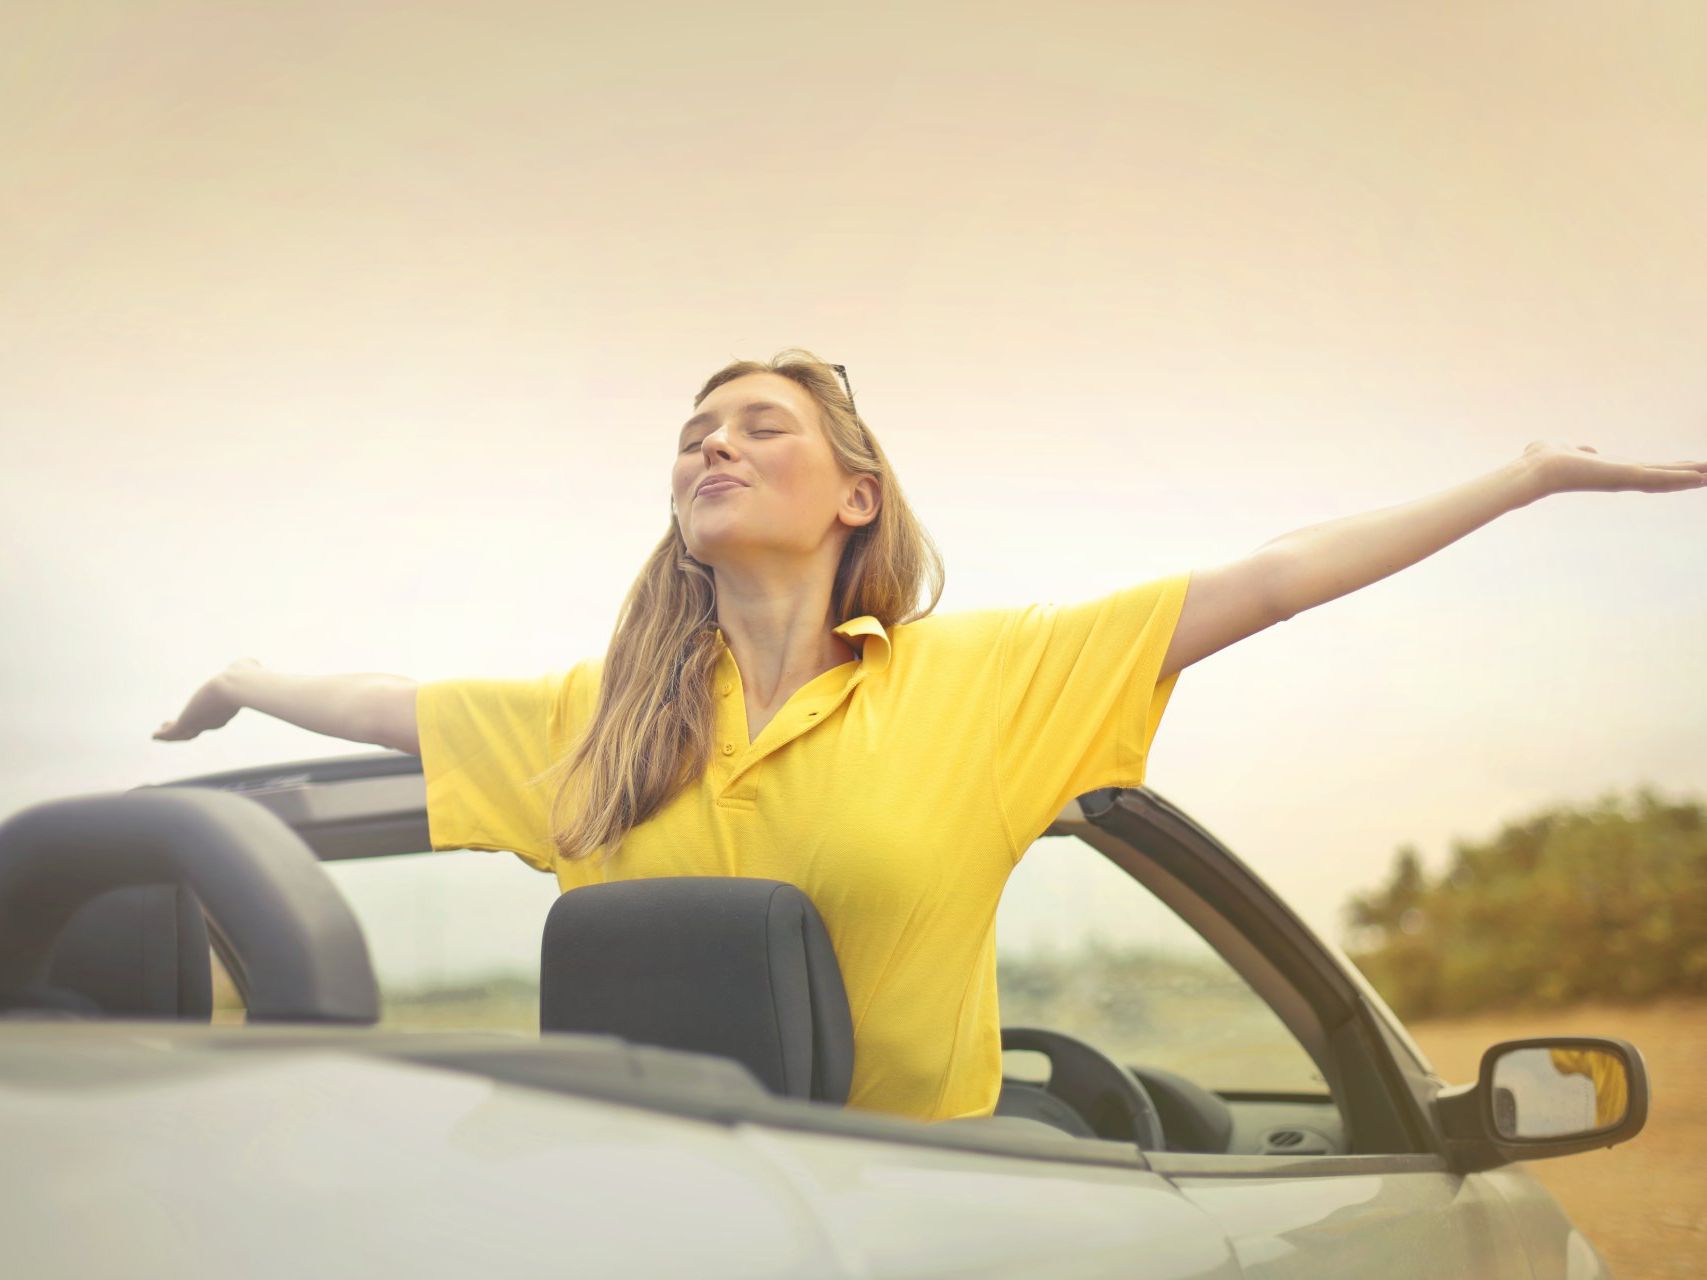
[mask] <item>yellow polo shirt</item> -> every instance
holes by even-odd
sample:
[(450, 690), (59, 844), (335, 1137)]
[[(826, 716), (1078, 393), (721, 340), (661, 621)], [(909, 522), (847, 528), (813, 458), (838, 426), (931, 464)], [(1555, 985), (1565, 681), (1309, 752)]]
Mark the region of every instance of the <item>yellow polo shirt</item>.
[(1628, 1108), (1628, 1079), (1623, 1065), (1611, 1052), (1592, 1048), (1557, 1048), (1549, 1050), (1551, 1064), (1559, 1074), (1580, 1074), (1590, 1079), (1595, 1091), (1595, 1127), (1605, 1127), (1621, 1122)]
[(797, 885), (816, 903), (833, 942), (849, 998), (856, 1047), (849, 1106), (932, 1120), (993, 1113), (1001, 1078), (994, 925), (1001, 891), (1016, 861), (1072, 798), (1096, 787), (1143, 783), (1149, 749), (1177, 678), (1156, 679), (1186, 598), (1189, 571), (1085, 601), (936, 614), (886, 630), (873, 616), (856, 617), (836, 628), (861, 654), (803, 685), (750, 742), (740, 673), (723, 638), (715, 678), (716, 738), (706, 773), (627, 837), (607, 862), (559, 859), (548, 832), (546, 789), (521, 785), (571, 746), (592, 720), (603, 658), (528, 679), (439, 679), (419, 686), (417, 716), (432, 849), (505, 849), (555, 876), (561, 889), (636, 877), (725, 875), (777, 879)]

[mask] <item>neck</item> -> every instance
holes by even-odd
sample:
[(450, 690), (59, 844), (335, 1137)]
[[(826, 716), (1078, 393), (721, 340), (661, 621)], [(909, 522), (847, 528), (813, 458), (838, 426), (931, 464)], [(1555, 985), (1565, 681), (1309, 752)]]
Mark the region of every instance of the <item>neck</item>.
[(832, 617), (830, 599), (833, 576), (816, 575), (811, 578), (769, 582), (738, 570), (716, 569), (716, 620), (730, 649), (748, 694), (765, 706), (785, 700), (789, 694), (822, 673), (858, 657), (858, 650), (832, 630), (842, 619)]

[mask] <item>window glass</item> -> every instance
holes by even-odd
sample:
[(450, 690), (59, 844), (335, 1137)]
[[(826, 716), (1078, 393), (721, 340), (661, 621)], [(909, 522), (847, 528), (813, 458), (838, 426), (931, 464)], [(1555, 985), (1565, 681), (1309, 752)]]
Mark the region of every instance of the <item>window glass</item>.
[[(1206, 941), (1162, 902), (1096, 850), (1073, 837), (1051, 837), (1035, 843), (1010, 876), (997, 916), (998, 972), (1002, 1023), (1048, 1027), (1083, 1039), (1124, 1063), (1173, 1070), (1214, 1091), (1327, 1094), (1319, 1070), (1283, 1023)], [(501, 852), (458, 850), (322, 863), (352, 907), (366, 938), (382, 999), (381, 1026), (403, 1029), (499, 1029), (538, 1034), (538, 965), (544, 921), (558, 894), (556, 880)], [(242, 1021), (242, 1002), (214, 956), (214, 1022)], [(1036, 1077), (1027, 1054), (1011, 1054), (1006, 1072), (1020, 1078)]]
[(212, 1007), (210, 1023), (216, 1025), (228, 1025), (241, 1024), (246, 1021), (246, 1010), (241, 996), (216, 952), (210, 944), (209, 957), (212, 981)]
[[(1003, 1026), (1037, 1026), (1076, 1036), (1127, 1065), (1171, 1070), (1210, 1090), (1328, 1095), (1320, 1070), (1277, 1015), (1206, 941), (1171, 909), (1094, 848), (1073, 837), (1052, 837), (1036, 841), (1013, 872), (1002, 898), (997, 921), (999, 999)], [(1036, 1076), (1027, 1054), (1007, 1054), (1006, 1073), (1022, 1080)]]
[(537, 1034), (540, 948), (545, 919), (558, 895), (556, 878), (531, 868), (509, 853), (477, 850), (456, 850), (322, 863), (352, 907), (364, 933), (381, 995), (381, 1027), (416, 1029), (502, 1029)]

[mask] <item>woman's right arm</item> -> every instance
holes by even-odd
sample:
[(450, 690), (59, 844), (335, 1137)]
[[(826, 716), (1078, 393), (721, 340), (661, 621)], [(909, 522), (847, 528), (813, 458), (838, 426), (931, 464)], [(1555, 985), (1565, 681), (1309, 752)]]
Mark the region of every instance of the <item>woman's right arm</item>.
[(207, 730), (224, 726), (242, 708), (249, 707), (322, 734), (419, 754), (415, 709), (417, 682), (406, 677), (377, 673), (312, 676), (270, 671), (253, 659), (239, 659), (194, 692), (178, 718), (163, 724), (151, 736), (160, 741), (188, 740)]

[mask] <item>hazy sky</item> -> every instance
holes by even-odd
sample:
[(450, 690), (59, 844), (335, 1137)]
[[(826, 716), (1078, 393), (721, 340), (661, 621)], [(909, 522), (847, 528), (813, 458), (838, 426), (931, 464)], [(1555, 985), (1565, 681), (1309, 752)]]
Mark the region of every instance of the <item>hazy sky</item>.
[[(570, 6), (552, 3), (12, 5), (0, 44), (0, 402), (4, 740), (0, 816), (43, 798), (362, 748), (250, 712), (188, 744), (149, 738), (200, 683), (239, 655), (296, 673), (535, 674), (603, 651), (625, 589), (666, 525), (671, 450), (696, 388), (721, 364), (800, 345), (848, 366), (856, 400), (949, 563), (942, 610), (1075, 598), (1241, 555), (1296, 527), (1411, 500), (1491, 470), (1543, 437), (1649, 462), (1707, 458), (1707, 5), (1240, 3)], [(1417, 566), (1244, 641), (1183, 673), (1155, 744), (1148, 783), (1208, 825), (1331, 937), (1347, 894), (1382, 880), (1398, 844), (1416, 842), (1429, 868), (1536, 806), (1647, 784), (1700, 800), (1707, 771), (1707, 494), (1569, 493), (1509, 514)]]

